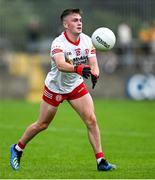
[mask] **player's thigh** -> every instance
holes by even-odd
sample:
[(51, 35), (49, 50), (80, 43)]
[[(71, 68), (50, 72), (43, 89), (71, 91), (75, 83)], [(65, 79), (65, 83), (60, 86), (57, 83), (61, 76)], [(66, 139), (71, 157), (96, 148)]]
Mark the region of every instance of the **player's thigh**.
[(83, 120), (87, 120), (88, 119), (93, 117), (91, 116), (95, 116), (94, 111), (94, 106), (92, 98), (90, 94), (88, 92), (87, 94), (77, 99), (71, 100), (69, 101), (71, 105), (75, 110), (82, 118)]
[(40, 123), (44, 123), (49, 124), (53, 119), (57, 111), (57, 107), (53, 106), (49, 104), (43, 100), (40, 105), (40, 112), (37, 122)]

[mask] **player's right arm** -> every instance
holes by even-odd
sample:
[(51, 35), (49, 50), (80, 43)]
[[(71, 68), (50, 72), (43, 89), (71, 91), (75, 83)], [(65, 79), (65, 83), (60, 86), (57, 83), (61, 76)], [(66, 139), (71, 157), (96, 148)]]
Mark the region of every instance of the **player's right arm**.
[(83, 64), (74, 66), (73, 64), (68, 63), (65, 59), (65, 48), (64, 44), (60, 41), (58, 39), (58, 38), (54, 40), (51, 46), (51, 54), (50, 54), (52, 58), (53, 62), (54, 60), (59, 71), (71, 73), (73, 73), (73, 72), (78, 74), (86, 78), (87, 78), (91, 75), (90, 69), (91, 71), (90, 66)]
[(61, 41), (63, 40), (58, 40), (62, 37), (60, 36), (57, 38), (52, 42), (50, 55), (51, 55), (52, 60), (55, 62), (57, 67), (59, 71), (66, 72), (76, 72), (74, 71), (74, 67), (73, 65), (66, 62), (65, 57), (65, 47), (63, 42)]
[(59, 71), (71, 73), (74, 72), (86, 78), (88, 78), (89, 77), (91, 73), (91, 69), (90, 66), (83, 64), (75, 66), (65, 61), (65, 58), (63, 53), (58, 53), (60, 54), (57, 54), (53, 56), (53, 60), (55, 61), (56, 65), (59, 70)]
[(53, 57), (54, 62), (55, 60), (56, 65), (59, 70), (59, 71), (66, 72), (71, 72), (69, 73), (74, 72), (75, 72), (74, 67), (73, 65), (66, 62), (65, 60), (64, 53), (57, 53), (59, 54), (55, 54)]

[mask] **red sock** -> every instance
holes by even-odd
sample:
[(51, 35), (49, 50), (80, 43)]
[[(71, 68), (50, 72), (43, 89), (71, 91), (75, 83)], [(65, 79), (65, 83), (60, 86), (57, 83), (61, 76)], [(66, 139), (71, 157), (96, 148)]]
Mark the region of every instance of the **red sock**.
[(25, 147), (25, 145), (19, 141), (18, 144), (18, 146), (22, 149), (26, 148)]
[(97, 162), (99, 163), (101, 160), (102, 159), (104, 158), (104, 153), (102, 152), (100, 152), (95, 155), (96, 157)]
[(14, 147), (19, 151), (23, 151), (25, 147), (25, 145), (19, 141), (17, 145)]

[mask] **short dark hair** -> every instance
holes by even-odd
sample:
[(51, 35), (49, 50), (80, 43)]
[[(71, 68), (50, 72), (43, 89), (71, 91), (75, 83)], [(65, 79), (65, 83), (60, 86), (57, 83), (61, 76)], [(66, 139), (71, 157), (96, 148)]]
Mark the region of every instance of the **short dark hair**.
[(78, 8), (76, 9), (72, 8), (74, 9), (67, 9), (63, 11), (60, 17), (60, 18), (63, 23), (64, 18), (69, 15), (75, 13), (82, 15), (82, 11), (79, 9)]

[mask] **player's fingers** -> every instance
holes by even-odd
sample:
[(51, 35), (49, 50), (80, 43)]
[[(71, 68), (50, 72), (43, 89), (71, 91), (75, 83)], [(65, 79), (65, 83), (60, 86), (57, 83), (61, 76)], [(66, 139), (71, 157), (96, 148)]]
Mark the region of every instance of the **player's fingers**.
[(92, 85), (92, 89), (94, 89), (96, 84), (97, 83), (93, 83)]
[(84, 78), (85, 77), (87, 80), (90, 76), (90, 74), (85, 74)]

